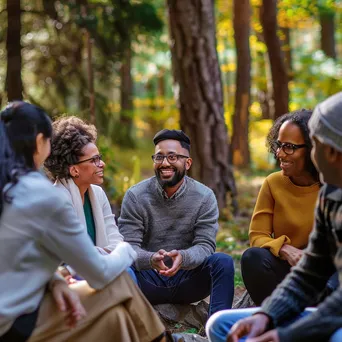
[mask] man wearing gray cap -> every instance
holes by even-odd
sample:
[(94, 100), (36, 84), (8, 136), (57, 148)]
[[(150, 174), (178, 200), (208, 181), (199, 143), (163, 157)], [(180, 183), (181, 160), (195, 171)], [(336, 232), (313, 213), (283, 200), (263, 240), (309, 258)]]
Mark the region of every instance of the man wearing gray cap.
[(186, 175), (191, 166), (192, 162), (190, 155), (190, 139), (182, 130), (165, 130), (157, 133), (153, 140), (155, 147), (155, 153), (152, 157), (154, 165), (155, 176), (139, 183), (130, 188), (125, 194), (118, 224), (121, 233), (137, 252), (138, 256), (133, 268), (138, 280), (138, 284), (145, 295), (153, 305), (166, 303), (183, 304), (198, 301), (210, 295), (209, 315), (220, 310), (231, 308), (234, 290), (234, 268), (232, 258), (225, 253), (215, 253), (218, 224), (218, 210), (216, 198), (212, 190)]
[(230, 342), (243, 341), (243, 337), (248, 335), (247, 342), (294, 342), (319, 341), (342, 342), (342, 290), (341, 286), (326, 298), (317, 309), (304, 309), (314, 304), (324, 288), (330, 276), (338, 270), (340, 282), (342, 278), (342, 91), (329, 98), (317, 106), (309, 122), (310, 134), (313, 144), (311, 157), (320, 174), (322, 185), (316, 207), (314, 228), (310, 236), (309, 244), (300, 262), (293, 268), (291, 272), (277, 288), (270, 297), (263, 302), (261, 308), (230, 311), (223, 311), (211, 317), (206, 328), (210, 342), (226, 341)]

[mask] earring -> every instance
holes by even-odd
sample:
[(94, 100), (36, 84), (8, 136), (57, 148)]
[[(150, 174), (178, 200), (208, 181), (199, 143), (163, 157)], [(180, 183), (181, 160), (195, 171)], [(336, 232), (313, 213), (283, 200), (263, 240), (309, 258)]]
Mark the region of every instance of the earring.
[(73, 177), (78, 178), (79, 178), (79, 174), (77, 174)]

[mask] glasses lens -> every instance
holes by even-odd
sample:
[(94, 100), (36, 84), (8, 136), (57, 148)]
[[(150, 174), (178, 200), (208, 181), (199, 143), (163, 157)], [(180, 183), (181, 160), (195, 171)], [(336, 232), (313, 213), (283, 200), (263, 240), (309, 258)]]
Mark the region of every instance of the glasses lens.
[(293, 146), (289, 144), (284, 144), (283, 147), (284, 152), (289, 155), (293, 154), (294, 152)]
[(178, 159), (178, 158), (176, 154), (170, 154), (167, 156), (167, 160), (170, 162), (168, 163), (175, 163)]
[(159, 164), (163, 162), (164, 158), (162, 155), (153, 155), (152, 157), (153, 161), (157, 164)]

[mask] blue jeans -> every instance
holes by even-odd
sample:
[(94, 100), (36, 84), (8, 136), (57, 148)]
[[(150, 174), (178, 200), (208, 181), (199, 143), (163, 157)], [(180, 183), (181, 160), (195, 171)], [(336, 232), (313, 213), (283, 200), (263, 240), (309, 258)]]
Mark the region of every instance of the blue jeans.
[[(206, 333), (208, 337), (210, 342), (226, 342), (226, 338), (231, 328), (235, 323), (241, 319), (248, 317), (253, 314), (261, 308), (249, 308), (247, 309), (226, 310), (216, 313), (215, 315), (211, 316), (206, 325)], [(313, 308), (307, 308), (304, 312), (294, 319), (282, 325), (283, 326), (287, 326), (299, 319), (311, 313), (317, 309)], [(330, 337), (329, 342), (342, 342), (342, 328), (339, 329)], [(239, 338), (239, 342), (245, 341), (247, 337)]]
[(210, 294), (210, 300), (209, 315), (218, 311), (231, 308), (234, 294), (234, 264), (232, 259), (229, 255), (222, 253), (215, 253), (207, 258), (201, 265), (191, 270), (186, 270), (180, 269), (173, 277), (168, 277), (161, 275), (156, 271), (152, 269), (139, 271), (132, 267), (137, 277), (139, 287), (152, 305), (169, 303), (176, 304), (187, 304), (195, 302), (205, 298)]

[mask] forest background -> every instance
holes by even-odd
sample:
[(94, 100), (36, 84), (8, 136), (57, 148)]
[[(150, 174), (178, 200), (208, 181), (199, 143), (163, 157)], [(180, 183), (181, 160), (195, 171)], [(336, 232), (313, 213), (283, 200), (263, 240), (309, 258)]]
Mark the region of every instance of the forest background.
[[(99, 132), (99, 146), (106, 162), (105, 177), (105, 189), (117, 214), (124, 193), (132, 185), (153, 174), (151, 155), (154, 150), (152, 139), (156, 132), (164, 128), (182, 128), (191, 138), (194, 164), (190, 175), (214, 189), (221, 210), (220, 229), (217, 245), (219, 249), (233, 254), (238, 265), (241, 252), (248, 244), (248, 226), (259, 187), (265, 175), (275, 169), (274, 159), (266, 150), (265, 139), (274, 119), (287, 112), (303, 108), (312, 109), (320, 101), (342, 89), (342, 0), (85, 0), (64, 1), (42, 0), (0, 0), (0, 102), (3, 107), (10, 100), (23, 99), (42, 107), (54, 118), (63, 115), (77, 115), (95, 124)], [(237, 271), (236, 284), (242, 283)]]

